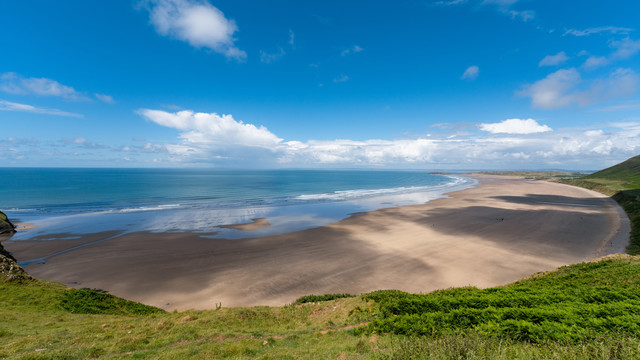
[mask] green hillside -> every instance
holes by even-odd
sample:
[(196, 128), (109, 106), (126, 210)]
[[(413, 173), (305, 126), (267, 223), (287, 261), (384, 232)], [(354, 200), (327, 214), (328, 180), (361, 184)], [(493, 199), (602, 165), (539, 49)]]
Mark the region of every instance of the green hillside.
[(15, 359), (330, 359), (636, 359), (640, 357), (640, 258), (619, 254), (603, 261), (568, 266), (505, 286), (487, 289), (459, 288), (418, 295), (394, 291), (380, 291), (358, 297), (341, 297), (328, 301), (301, 302), (279, 307), (225, 308), (203, 311), (167, 312), (91, 290), (68, 289), (62, 284), (37, 280), (9, 281), (3, 277), (0, 283), (0, 358)]
[(640, 155), (639, 155), (616, 165), (589, 175), (582, 178), (583, 180), (602, 184), (613, 190), (635, 190), (640, 189)]
[(631, 235), (630, 244), (626, 251), (630, 254), (635, 255), (640, 254), (640, 156), (636, 156), (621, 163), (589, 175), (575, 179), (566, 179), (560, 181), (572, 185), (579, 186), (597, 191), (610, 196), (620, 204), (630, 218), (631, 224)]

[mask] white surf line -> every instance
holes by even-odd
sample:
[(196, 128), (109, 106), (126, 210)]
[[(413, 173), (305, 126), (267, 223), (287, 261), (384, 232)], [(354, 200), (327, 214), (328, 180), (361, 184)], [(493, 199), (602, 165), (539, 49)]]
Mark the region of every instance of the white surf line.
[(581, 204), (566, 203), (550, 202), (538, 202), (536, 203), (543, 204), (559, 205), (568, 206), (587, 207), (596, 207), (600, 205)]

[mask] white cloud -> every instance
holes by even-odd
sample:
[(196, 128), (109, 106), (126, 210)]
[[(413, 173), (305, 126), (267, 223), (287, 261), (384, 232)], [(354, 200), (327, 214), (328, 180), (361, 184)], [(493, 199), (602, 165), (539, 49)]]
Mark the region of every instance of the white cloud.
[(554, 66), (559, 65), (567, 61), (569, 58), (564, 51), (562, 51), (554, 55), (548, 55), (543, 58), (539, 63), (539, 67), (546, 66)]
[(176, 129), (181, 131), (180, 137), (188, 144), (238, 145), (252, 147), (258, 147), (269, 148), (280, 143), (282, 140), (270, 132), (264, 126), (257, 127), (251, 124), (246, 124), (241, 121), (235, 121), (231, 115), (219, 115), (215, 113), (198, 113), (191, 111), (181, 111), (174, 113), (167, 112), (159, 110), (141, 109), (138, 113), (148, 119), (160, 125)]
[(341, 52), (341, 56), (345, 56), (354, 53), (358, 53), (363, 51), (364, 49), (361, 47), (357, 45), (354, 45), (354, 46), (344, 50)]
[(79, 93), (73, 88), (69, 86), (63, 85), (54, 80), (46, 78), (25, 78), (13, 72), (8, 72), (0, 75), (0, 90), (8, 93), (29, 95), (50, 96), (61, 97), (70, 100), (88, 100), (86, 97)]
[(516, 10), (511, 7), (520, 0), (483, 0), (480, 5), (493, 5), (497, 7), (498, 11), (502, 13), (510, 16), (514, 19), (519, 19), (526, 22), (535, 18), (535, 12), (530, 10)]
[(589, 56), (585, 62), (584, 61), (583, 67), (587, 69), (593, 69), (607, 65), (609, 61), (606, 57), (598, 56)]
[(479, 125), (479, 129), (495, 134), (530, 134), (547, 132), (554, 131), (546, 125), (540, 125), (535, 119), (519, 119), (515, 118), (513, 119), (508, 119), (498, 123), (484, 123)]
[(61, 116), (74, 117), (83, 117), (83, 115), (74, 113), (67, 112), (56, 109), (44, 108), (36, 107), (31, 105), (12, 102), (0, 100), (0, 111), (28, 112), (29, 113), (41, 114)]
[(601, 136), (604, 134), (603, 130), (590, 130), (585, 132), (585, 135), (589, 137)]
[(475, 65), (471, 66), (469, 66), (465, 71), (461, 77), (461, 79), (475, 80), (478, 77), (479, 73), (479, 67)]
[(640, 52), (640, 40), (632, 40), (628, 37), (619, 41), (614, 41), (609, 45), (617, 50), (610, 56), (614, 59), (626, 59), (631, 57)]
[(115, 102), (115, 101), (112, 96), (103, 94), (97, 94), (97, 93), (93, 95), (99, 100), (106, 103), (110, 104), (114, 104)]
[(560, 166), (566, 168), (592, 168), (594, 163), (602, 163), (611, 159), (623, 160), (640, 152), (640, 123), (634, 122), (609, 125), (607, 131), (561, 129), (554, 131), (532, 119), (509, 119), (501, 122), (480, 124), (485, 133), (458, 133), (455, 137), (450, 134), (433, 134), (411, 139), (374, 139), (358, 141), (348, 139), (299, 141), (295, 140), (284, 141), (263, 127), (234, 120), (231, 115), (221, 115), (187, 111), (172, 113), (155, 110), (140, 110), (139, 114), (160, 125), (176, 129), (180, 132), (180, 142), (173, 144), (146, 144), (139, 151), (168, 157), (169, 161), (206, 164), (222, 164), (226, 166), (290, 167), (366, 167), (423, 168), (427, 166), (438, 168), (454, 167), (463, 168), (493, 168), (497, 166), (527, 168), (544, 168)]
[(620, 68), (615, 70), (606, 78), (584, 82), (580, 74), (574, 67), (570, 69), (562, 69), (550, 74), (546, 77), (526, 87), (517, 95), (531, 97), (533, 107), (545, 109), (555, 109), (574, 105), (585, 106), (618, 98), (628, 97), (634, 94), (640, 82), (640, 77), (633, 70)]
[(236, 40), (233, 36), (238, 29), (234, 20), (227, 19), (221, 11), (212, 5), (206, 0), (147, 0), (145, 4), (150, 13), (150, 20), (157, 32), (164, 36), (170, 36), (188, 43), (197, 48), (205, 47), (222, 54), (229, 58), (241, 60), (247, 57), (246, 53), (233, 45)]
[(635, 29), (630, 28), (626, 28), (610, 26), (600, 27), (589, 28), (582, 30), (570, 29), (565, 31), (564, 36), (568, 35), (568, 34), (580, 37), (583, 36), (587, 36), (592, 34), (603, 33), (617, 34), (618, 33), (627, 34)]
[(640, 52), (640, 40), (633, 40), (628, 37), (619, 41), (613, 41), (608, 45), (616, 50), (607, 57), (601, 56), (590, 56), (582, 66), (586, 69), (593, 69), (611, 64), (616, 61), (628, 59), (629, 58)]

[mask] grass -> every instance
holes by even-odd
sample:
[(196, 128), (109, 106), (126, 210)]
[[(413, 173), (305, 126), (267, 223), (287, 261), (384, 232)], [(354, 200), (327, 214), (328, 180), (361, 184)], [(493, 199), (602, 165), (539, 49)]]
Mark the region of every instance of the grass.
[(357, 330), (363, 333), (391, 333), (405, 335), (436, 336), (459, 334), (471, 330), (483, 336), (539, 343), (554, 341), (565, 343), (583, 342), (614, 333), (621, 336), (640, 337), (640, 262), (629, 257), (627, 260), (607, 260), (599, 262), (579, 264), (562, 268), (548, 275), (520, 281), (507, 286), (480, 290), (476, 288), (459, 288), (434, 292), (427, 294), (409, 294), (397, 291), (379, 291), (364, 295), (365, 300), (372, 300), (376, 302), (375, 319), (365, 328)]
[[(33, 280), (22, 283), (0, 281), (0, 358), (19, 359), (136, 359), (182, 359), (186, 358), (261, 359), (522, 359), (640, 358), (640, 342), (636, 329), (640, 321), (640, 257), (618, 257), (601, 262), (572, 265), (547, 274), (539, 274), (507, 286), (488, 289), (460, 288), (419, 295), (393, 291), (381, 291), (359, 296), (276, 307), (228, 308), (200, 311), (166, 312), (90, 290), (72, 290), (59, 283)], [(543, 327), (540, 333), (522, 330), (528, 327), (504, 326), (511, 323), (541, 325), (553, 318), (570, 328), (554, 333)], [(494, 321), (474, 320), (469, 315), (488, 310)], [(438, 322), (427, 331), (429, 321)], [(494, 314), (511, 316), (499, 318)]]
[(346, 293), (331, 293), (333, 294), (315, 295), (309, 295), (298, 298), (293, 304), (297, 304), (312, 303), (324, 301), (334, 300), (338, 299), (345, 298), (355, 297), (355, 295)]

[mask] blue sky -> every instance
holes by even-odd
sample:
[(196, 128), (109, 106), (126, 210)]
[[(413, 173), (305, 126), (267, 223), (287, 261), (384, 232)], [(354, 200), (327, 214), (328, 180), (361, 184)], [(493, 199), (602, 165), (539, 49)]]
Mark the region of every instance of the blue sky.
[(640, 3), (634, 0), (606, 1), (485, 0), (361, 1), (125, 0), (96, 1), (68, 0), (62, 2), (23, 0), (0, 4), (0, 166), (288, 168), (491, 169), (600, 169), (640, 153), (640, 30), (637, 19)]

